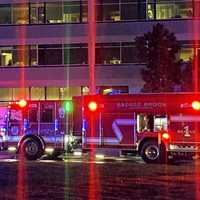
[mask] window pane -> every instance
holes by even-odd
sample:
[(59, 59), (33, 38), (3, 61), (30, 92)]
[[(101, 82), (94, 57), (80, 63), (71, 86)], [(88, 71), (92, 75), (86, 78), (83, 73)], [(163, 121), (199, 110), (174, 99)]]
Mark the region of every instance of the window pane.
[(120, 47), (118, 46), (97, 46), (96, 51), (96, 63), (99, 64), (119, 64), (121, 63), (120, 56)]
[(121, 16), (122, 20), (129, 20), (138, 19), (138, 4), (136, 3), (128, 3), (124, 4), (121, 4)]
[(168, 125), (167, 120), (167, 116), (163, 115), (165, 116), (154, 116), (154, 131), (158, 132), (159, 131), (163, 131), (163, 130), (167, 131), (168, 129), (167, 130)]
[(173, 18), (175, 14), (174, 11), (173, 6), (175, 5), (171, 4), (167, 4), (163, 3), (164, 4), (157, 4), (156, 7), (156, 19), (168, 19)]
[(28, 99), (29, 95), (29, 89), (27, 88), (13, 88), (12, 92), (13, 92), (12, 96), (13, 94), (13, 100), (19, 100), (23, 98)]
[(151, 20), (152, 19), (154, 19), (155, 13), (155, 9), (154, 4), (148, 4), (147, 7), (147, 18)]
[(39, 65), (55, 65), (62, 64), (62, 46), (60, 45), (39, 45), (38, 48), (38, 55)]
[(146, 2), (140, 2), (139, 7), (139, 12), (138, 10), (139, 14), (139, 19), (146, 19), (146, 5), (147, 7)]
[(41, 105), (41, 111), (40, 109), (41, 113), (41, 122), (45, 123), (49, 123), (53, 122), (53, 109), (43, 107), (45, 106), (43, 105)]
[(119, 21), (120, 19), (119, 4), (104, 4), (100, 5), (97, 5), (97, 21)]
[(31, 66), (38, 65), (38, 54), (37, 53), (38, 49), (36, 45), (31, 45), (30, 48), (30, 52), (29, 50), (30, 54), (30, 62)]
[(47, 3), (46, 6), (46, 17), (47, 23), (63, 23), (62, 8), (62, 3)]
[(13, 48), (11, 47), (0, 47), (0, 66), (12, 66), (13, 64)]
[(136, 63), (138, 62), (135, 52), (135, 46), (134, 48), (133, 44), (129, 43), (125, 44), (123, 44), (122, 47), (121, 51), (122, 59), (122, 63)]
[(173, 17), (178, 18), (192, 18), (193, 14), (192, 3), (188, 2), (187, 3), (185, 2), (181, 3), (183, 2), (176, 2), (174, 6), (175, 12), (175, 16)]
[(79, 46), (81, 47), (69, 47), (65, 46), (64, 53), (64, 63), (67, 64), (87, 64), (87, 57), (88, 53), (87, 50), (89, 50), (85, 47)]
[(1, 87), (0, 92), (1, 101), (7, 101), (12, 100), (12, 89), (8, 88), (2, 88)]
[(70, 87), (66, 88), (62, 87), (64, 88), (59, 88), (60, 95), (60, 99), (63, 100), (71, 100), (73, 96), (80, 96), (81, 94), (81, 87)]
[(15, 24), (28, 24), (29, 22), (29, 12), (28, 5), (24, 4), (20, 4), (16, 5), (13, 5), (12, 10), (12, 18), (13, 16), (12, 23)]
[(27, 46), (14, 46), (13, 51), (13, 65), (18, 66), (23, 66), (27, 65), (25, 66), (29, 65), (29, 47)]
[(10, 5), (0, 5), (0, 24), (11, 24), (11, 9)]
[(156, 18), (158, 19), (162, 19), (179, 18), (191, 18), (193, 15), (192, 3), (188, 2), (172, 2), (168, 1), (170, 2), (163, 2), (157, 3), (156, 8)]
[(34, 100), (44, 100), (45, 98), (45, 88), (32, 87), (31, 90), (31, 99)]
[(46, 89), (47, 93), (47, 100), (59, 100), (59, 88), (53, 87), (47, 87), (47, 91)]
[(43, 3), (39, 3), (37, 4), (31, 4), (30, 7), (30, 19), (32, 24), (40, 24), (44, 23), (44, 5)]
[(188, 61), (192, 59), (193, 59), (194, 55), (194, 49), (192, 48), (181, 48), (180, 53), (180, 57), (178, 57), (184, 61)]
[(88, 20), (88, 6), (85, 2), (83, 5), (82, 3), (81, 12), (81, 16), (82, 14), (81, 18), (82, 22), (87, 22)]
[(64, 4), (64, 12), (63, 16), (64, 22), (68, 23), (69, 22), (80, 22), (80, 2), (67, 2), (65, 3)]

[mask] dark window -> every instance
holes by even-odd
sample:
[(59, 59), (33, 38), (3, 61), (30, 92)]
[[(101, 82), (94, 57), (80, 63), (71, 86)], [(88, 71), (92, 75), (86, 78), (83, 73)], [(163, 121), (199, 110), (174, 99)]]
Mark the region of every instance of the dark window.
[(65, 45), (64, 52), (64, 63), (67, 64), (87, 64), (88, 51), (87, 53), (88, 50), (87, 47), (83, 45), (82, 47), (82, 45), (78, 46), (74, 45), (75, 46), (71, 45)]
[(137, 55), (136, 57), (135, 50), (136, 50), (133, 44), (134, 43), (123, 43), (121, 49), (122, 63), (134, 63), (138, 62)]
[(11, 24), (11, 9), (10, 5), (0, 5), (0, 24)]
[(120, 16), (119, 3), (115, 2), (115, 3), (110, 2), (106, 2), (105, 4), (103, 3), (97, 4), (96, 9), (96, 17), (97, 21), (118, 21), (120, 20)]
[(147, 11), (146, 7), (146, 5), (147, 7), (146, 2), (140, 2), (139, 7), (138, 13), (139, 11), (138, 15), (139, 14), (138, 18), (139, 16), (139, 19), (146, 19), (146, 14), (147, 16), (146, 9)]
[(38, 57), (39, 65), (57, 65), (62, 64), (62, 46), (60, 45), (39, 45), (38, 48)]
[(38, 54), (37, 53), (38, 49), (36, 45), (31, 45), (30, 48), (29, 52), (30, 54), (30, 65), (33, 66), (38, 65), (38, 55), (37, 57)]
[(29, 112), (29, 122), (37, 122), (37, 110), (33, 109), (30, 109)]
[(51, 109), (45, 108), (47, 109), (42, 109), (41, 112), (41, 122), (48, 123), (54, 122), (53, 121), (53, 110)]
[(96, 63), (99, 64), (119, 64), (121, 63), (120, 56), (120, 45), (118, 44), (111, 44), (110, 47), (108, 43), (107, 45), (97, 45), (96, 50)]
[(133, 3), (125, 3), (121, 4), (121, 19), (124, 20), (129, 20), (138, 19), (138, 6), (137, 2)]

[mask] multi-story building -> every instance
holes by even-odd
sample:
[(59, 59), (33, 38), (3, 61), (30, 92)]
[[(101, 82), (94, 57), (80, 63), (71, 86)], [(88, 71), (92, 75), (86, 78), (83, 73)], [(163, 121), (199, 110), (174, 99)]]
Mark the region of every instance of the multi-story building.
[[(88, 2), (83, 0), (0, 0), (0, 7), (0, 100), (12, 100), (20, 98), (21, 90), (25, 92), (26, 98), (35, 99), (67, 99), (74, 95), (79, 95), (83, 93), (87, 93), (87, 87), (89, 83), (88, 52)], [(134, 40), (135, 37), (151, 30), (152, 26), (157, 23), (163, 23), (170, 31), (174, 32), (181, 45), (180, 58), (186, 61), (193, 57), (193, 53), (194, 27), (199, 31), (198, 26), (200, 14), (200, 3), (195, 0), (96, 0), (96, 62), (95, 73), (96, 83), (99, 89), (113, 87), (129, 93), (139, 92), (143, 84), (140, 74), (140, 70), (144, 65), (144, 63), (139, 63), (135, 55)]]

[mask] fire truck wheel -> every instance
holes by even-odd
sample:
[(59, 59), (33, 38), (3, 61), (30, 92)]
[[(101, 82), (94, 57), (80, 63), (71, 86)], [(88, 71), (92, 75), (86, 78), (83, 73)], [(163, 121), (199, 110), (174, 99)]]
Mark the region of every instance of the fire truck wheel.
[(167, 160), (165, 159), (166, 157), (165, 149), (164, 145), (161, 144), (159, 148), (157, 141), (153, 140), (149, 140), (145, 142), (142, 147), (141, 150), (140, 154), (143, 160), (147, 163), (163, 163)]
[(21, 146), (21, 149), (25, 156), (28, 160), (35, 160), (41, 157), (43, 152), (42, 150), (42, 146), (36, 139), (32, 138), (28, 138), (24, 140)]

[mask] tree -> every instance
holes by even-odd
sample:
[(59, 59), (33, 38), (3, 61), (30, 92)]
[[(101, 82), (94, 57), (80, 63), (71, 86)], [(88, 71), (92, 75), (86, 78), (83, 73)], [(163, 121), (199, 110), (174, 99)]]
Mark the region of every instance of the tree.
[(145, 33), (143, 36), (139, 36), (135, 38), (136, 51), (136, 55), (141, 62), (146, 63), (146, 67), (141, 70), (141, 74), (144, 81), (144, 85), (141, 92), (169, 92), (174, 91), (175, 84), (176, 86), (181, 84), (180, 76), (181, 78), (181, 61), (177, 60), (177, 53), (179, 52), (180, 48), (178, 41), (176, 39), (175, 35), (165, 28), (162, 24), (159, 23), (155, 25), (154, 24), (152, 32)]
[[(188, 92), (194, 92), (197, 88), (199, 92), (200, 85), (200, 81), (198, 80), (200, 76), (200, 70), (199, 65), (200, 67), (199, 57), (195, 57), (195, 56), (192, 58), (187, 62), (183, 62), (181, 66), (181, 70), (182, 74), (181, 76), (182, 78), (181, 80), (182, 90)], [(194, 69), (197, 64), (198, 69)], [(195, 87), (197, 86), (198, 88)], [(197, 77), (197, 81), (196, 79)], [(195, 60), (196, 59), (198, 60)], [(198, 74), (195, 74), (196, 73)]]

